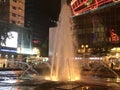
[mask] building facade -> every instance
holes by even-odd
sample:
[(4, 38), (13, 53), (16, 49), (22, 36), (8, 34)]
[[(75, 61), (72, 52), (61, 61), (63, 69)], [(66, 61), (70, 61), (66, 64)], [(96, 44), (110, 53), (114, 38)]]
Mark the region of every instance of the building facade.
[[(113, 48), (117, 48), (117, 50), (118, 50), (120, 43), (120, 30), (119, 32), (120, 24), (120, 16), (119, 18), (120, 12), (119, 13), (120, 6), (120, 0), (72, 0), (71, 4), (71, 8), (73, 12), (73, 16), (74, 28), (77, 32), (78, 33), (77, 35), (79, 44), (78, 51), (79, 54), (82, 53), (83, 45), (86, 49), (86, 52), (93, 55), (101, 55), (99, 56), (105, 55), (109, 53), (114, 52), (115, 53), (120, 51), (113, 51), (112, 52)], [(87, 46), (87, 47), (84, 46), (88, 45)]]
[(24, 27), (24, 20), (25, 6), (25, 0), (0, 0), (0, 7), (1, 15), (0, 16), (1, 20), (14, 24), (18, 25), (19, 26)]
[(25, 19), (25, 0), (0, 0), (0, 27), (2, 27), (4, 28), (0, 28), (0, 32), (6, 29), (8, 30), (7, 33), (8, 31), (7, 35), (8, 35), (12, 38), (7, 38), (6, 41), (6, 46), (4, 43), (1, 48), (0, 53), (1, 58), (7, 58), (5, 57), (10, 58), (14, 56), (15, 55), (23, 54), (21, 55), (28, 54), (33, 54), (32, 51), (32, 46), (31, 41), (32, 43), (31, 39), (32, 41), (31, 29), (24, 26), (26, 25), (24, 25)]

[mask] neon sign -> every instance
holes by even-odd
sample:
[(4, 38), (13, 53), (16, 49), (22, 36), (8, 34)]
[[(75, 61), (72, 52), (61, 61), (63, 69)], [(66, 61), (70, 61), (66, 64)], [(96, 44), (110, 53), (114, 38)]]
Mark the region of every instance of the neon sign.
[(71, 5), (72, 10), (74, 15), (77, 15), (82, 13), (85, 12), (96, 9), (99, 7), (109, 3), (114, 2), (120, 1), (120, 0), (72, 0)]
[(119, 36), (116, 34), (114, 29), (110, 30), (110, 40), (109, 38), (110, 42), (114, 43), (118, 43), (119, 41)]

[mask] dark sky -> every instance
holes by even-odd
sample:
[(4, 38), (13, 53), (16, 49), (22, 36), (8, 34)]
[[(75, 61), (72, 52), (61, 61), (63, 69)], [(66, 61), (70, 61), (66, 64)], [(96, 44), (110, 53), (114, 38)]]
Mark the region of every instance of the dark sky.
[(27, 21), (29, 21), (29, 20), (33, 22), (30, 25), (32, 26), (33, 34), (34, 37), (32, 38), (37, 39), (35, 38), (39, 39), (40, 45), (38, 46), (42, 47), (43, 50), (45, 50), (47, 51), (42, 51), (44, 52), (48, 52), (47, 50), (48, 50), (47, 48), (45, 49), (43, 45), (45, 44), (48, 45), (49, 39), (49, 28), (51, 27), (55, 27), (56, 25), (57, 20), (58, 22), (60, 12), (61, 10), (61, 0), (28, 0), (28, 3), (32, 1), (33, 3), (34, 4), (30, 3), (30, 8), (32, 4), (32, 7), (30, 11), (29, 7), (27, 8), (28, 12), (26, 16), (27, 16)]
[[(35, 17), (34, 15), (35, 19), (34, 22), (36, 23), (35, 27), (38, 28), (48, 28), (49, 24), (53, 23), (51, 21), (55, 20), (56, 22), (58, 20), (61, 6), (61, 0), (46, 0), (48, 1), (44, 0), (35, 1), (37, 0), (35, 0), (34, 4), (35, 10)], [(38, 24), (40, 25), (37, 25)]]
[(53, 21), (58, 21), (59, 16), (61, 8), (61, 0), (33, 0), (34, 2), (35, 15), (34, 18), (35, 16), (34, 23), (34, 29), (37, 34), (35, 35), (38, 36), (42, 41), (46, 40), (47, 37), (48, 39), (49, 33), (49, 27), (57, 26), (55, 25), (57, 24)]
[[(61, 0), (46, 0), (48, 1), (44, 0), (40, 0), (36, 2), (35, 1), (35, 5), (37, 12), (39, 15), (44, 15), (47, 19), (47, 17), (57, 20), (60, 12), (61, 4)], [(44, 17), (43, 18), (44, 20)]]
[[(36, 5), (38, 6), (38, 9), (39, 7), (41, 12), (45, 12), (46, 14), (51, 15), (49, 16), (57, 20), (60, 12), (61, 6), (61, 0), (46, 0), (48, 1), (44, 0), (38, 0), (40, 1), (36, 3), (40, 5)], [(69, 3), (71, 0), (65, 0)]]
[[(37, 11), (36, 15), (40, 14), (39, 15), (38, 18), (41, 18), (39, 20), (43, 21), (42, 23), (45, 23), (43, 22), (47, 20), (51, 21), (49, 22), (52, 23), (52, 21), (55, 21), (53, 20), (58, 21), (59, 16), (61, 8), (61, 0), (46, 0), (48, 1), (44, 0), (38, 0), (40, 1), (36, 1), (35, 6)], [(72, 0), (67, 0), (67, 2), (71, 1)], [(39, 17), (40, 16), (42, 17)]]
[[(53, 21), (57, 21), (58, 20), (61, 7), (61, 0), (32, 0), (33, 4), (33, 12), (28, 14), (34, 14), (31, 16), (29, 16), (33, 18), (32, 23), (32, 27), (34, 38), (35, 38), (39, 39), (40, 43), (40, 48), (46, 41), (47, 39), (48, 41), (49, 35), (49, 27), (52, 26), (56, 26), (56, 23), (53, 23)], [(29, 17), (28, 19), (30, 19)]]

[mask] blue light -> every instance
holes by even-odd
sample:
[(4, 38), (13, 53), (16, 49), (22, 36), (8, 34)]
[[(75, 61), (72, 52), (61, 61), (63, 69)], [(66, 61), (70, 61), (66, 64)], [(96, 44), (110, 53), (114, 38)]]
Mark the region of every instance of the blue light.
[(15, 53), (18, 51), (14, 50), (5, 49), (1, 49), (0, 51), (12, 52), (16, 52)]

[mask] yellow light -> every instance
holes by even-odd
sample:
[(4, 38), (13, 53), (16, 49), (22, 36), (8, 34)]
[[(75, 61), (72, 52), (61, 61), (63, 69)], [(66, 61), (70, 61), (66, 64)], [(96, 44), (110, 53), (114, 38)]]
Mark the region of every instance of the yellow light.
[(38, 54), (40, 54), (40, 52), (38, 48), (33, 48), (32, 52), (33, 50), (33, 53)]
[(46, 75), (45, 80), (57, 81), (59, 80), (54, 76), (51, 77), (47, 76)]
[(119, 53), (116, 53), (116, 57), (118, 58), (119, 57)]
[(58, 79), (57, 78), (53, 76), (52, 79), (52, 81), (58, 81)]
[(78, 49), (78, 53), (80, 53), (80, 49)]
[(70, 76), (68, 81), (73, 81), (80, 80), (80, 77), (78, 76), (74, 76), (71, 78)]
[(45, 80), (50, 80), (50, 77), (45, 77)]
[(116, 82), (120, 82), (120, 78), (118, 77), (117, 76)]
[(88, 48), (88, 45), (85, 45), (86, 48)]
[(21, 53), (22, 49), (23, 48), (18, 47), (17, 49), (17, 53)]
[(79, 77), (75, 77), (75, 80), (80, 80), (80, 78)]
[(116, 48), (112, 48), (111, 50), (116, 50)]
[(86, 85), (86, 89), (89, 89), (88, 85), (87, 87)]
[(88, 45), (81, 45), (82, 48), (88, 48)]
[(82, 48), (84, 48), (84, 45), (81, 45)]

